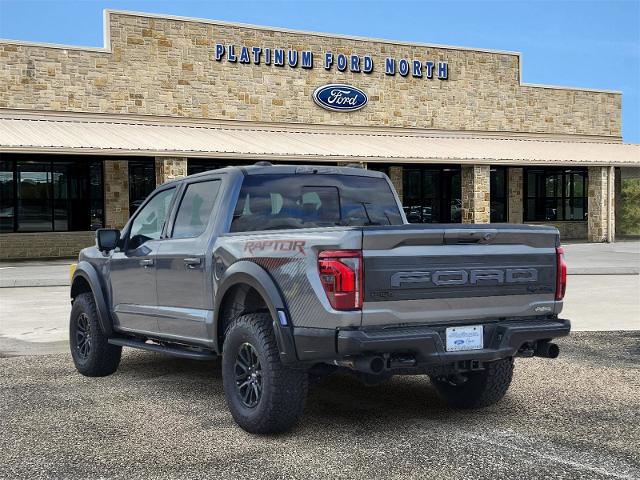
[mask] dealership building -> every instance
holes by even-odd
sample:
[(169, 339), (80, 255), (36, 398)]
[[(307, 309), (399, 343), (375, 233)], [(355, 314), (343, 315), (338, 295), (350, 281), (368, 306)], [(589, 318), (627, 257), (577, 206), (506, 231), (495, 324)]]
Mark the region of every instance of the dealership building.
[(101, 227), (122, 227), (144, 198), (160, 183), (194, 173), (229, 165), (244, 165), (266, 160), (275, 163), (354, 165), (386, 172), (397, 189), (409, 221), (420, 223), (541, 223), (557, 225), (564, 239), (615, 241), (622, 179), (640, 172), (640, 146), (621, 143), (621, 92), (524, 84), (519, 53), (351, 37), (120, 11), (105, 11), (104, 48), (93, 48), (0, 40), (0, 259), (71, 256), (94, 241), (92, 231)]

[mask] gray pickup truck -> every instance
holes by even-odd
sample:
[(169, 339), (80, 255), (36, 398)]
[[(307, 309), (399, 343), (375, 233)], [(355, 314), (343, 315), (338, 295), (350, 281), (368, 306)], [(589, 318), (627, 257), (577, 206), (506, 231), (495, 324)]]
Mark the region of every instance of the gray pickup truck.
[(72, 278), (70, 330), (71, 353), (78, 372), (88, 376), (105, 376), (117, 371), (123, 345), (193, 359), (222, 358), (222, 377), (228, 405), (236, 422), (249, 433), (279, 433), (292, 427), (302, 414), (309, 380), (338, 370), (351, 372), (370, 385), (400, 374), (426, 374), (447, 404), (459, 408), (481, 408), (501, 400), (510, 385), (515, 357), (557, 357), (560, 349), (549, 340), (569, 334), (570, 322), (559, 318), (566, 284), (566, 267), (557, 229), (548, 226), (408, 224), (391, 182), (384, 174), (359, 168), (316, 166), (274, 166), (264, 161), (253, 166), (223, 168), (163, 184), (146, 199), (122, 230), (98, 229), (96, 246), (82, 250)]

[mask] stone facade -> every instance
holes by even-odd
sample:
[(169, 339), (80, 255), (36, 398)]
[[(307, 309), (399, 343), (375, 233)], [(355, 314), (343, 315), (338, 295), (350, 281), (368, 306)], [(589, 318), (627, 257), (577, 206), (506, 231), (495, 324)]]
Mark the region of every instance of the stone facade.
[[(502, 136), (542, 133), (544, 137), (580, 135), (613, 142), (621, 140), (621, 95), (617, 93), (525, 85), (521, 83), (519, 54), (369, 40), (232, 25), (213, 22), (164, 18), (123, 12), (109, 12), (106, 24), (108, 41), (104, 49), (66, 48), (7, 41), (0, 41), (0, 108), (34, 110), (40, 112), (76, 112), (143, 115), (180, 118), (251, 122), (299, 124), (311, 129), (328, 125), (381, 128), (405, 128), (465, 132), (498, 133)], [(93, 242), (94, 232), (0, 234), (0, 258), (20, 258), (76, 255), (79, 249)], [(587, 238), (592, 241), (606, 241), (614, 212), (608, 213), (610, 189), (606, 167), (589, 168), (589, 222), (555, 222), (564, 239)], [(129, 217), (129, 192), (128, 161), (115, 159), (104, 161), (105, 227), (122, 228)], [(313, 52), (313, 68), (234, 62), (215, 60), (215, 44), (235, 45), (238, 53), (242, 46)], [(462, 166), (462, 222), (467, 223), (488, 223), (490, 219), (489, 165)], [(369, 102), (364, 109), (348, 113), (324, 110), (313, 102), (311, 95), (318, 86), (331, 83), (347, 83), (367, 92)], [(385, 58), (448, 62), (447, 80), (385, 74)], [(523, 168), (508, 168), (508, 222), (523, 222)], [(322, 68), (324, 53), (371, 56), (374, 66), (372, 73)], [(155, 160), (156, 185), (187, 175), (187, 158), (157, 156)], [(391, 166), (388, 173), (402, 201), (403, 197), (403, 166)]]
[(462, 213), (462, 223), (490, 223), (490, 165), (463, 165), (461, 171), (461, 191)]
[[(211, 22), (187, 21), (112, 12), (108, 16), (109, 51), (76, 48), (70, 49), (5, 42), (0, 42), (0, 108), (132, 114), (270, 122), (388, 127), (404, 127), (448, 130), (592, 135), (621, 138), (621, 94), (523, 85), (520, 81), (520, 58), (518, 54), (423, 46), (218, 24)], [(216, 42), (228, 45), (313, 51), (313, 68), (233, 63), (214, 59)], [(348, 114), (324, 110), (312, 102), (311, 95), (316, 87), (329, 83), (349, 83), (367, 92), (370, 101), (366, 108)], [(384, 66), (387, 57), (448, 62), (448, 80), (385, 75)], [(371, 73), (325, 70), (321, 64), (326, 50), (336, 54), (370, 54), (375, 65)]]
[(523, 223), (524, 212), (523, 195), (523, 168), (513, 167), (508, 169), (507, 179), (508, 197), (507, 201), (508, 205), (508, 223)]
[(126, 223), (129, 217), (129, 190), (128, 167), (128, 161), (124, 160), (106, 160), (103, 165), (104, 187), (105, 223), (105, 227), (110, 228), (122, 228)]
[(46, 232), (44, 233), (5, 233), (0, 235), (0, 260), (17, 259), (21, 259), (71, 257), (76, 257), (81, 249), (95, 244), (95, 232)]
[(177, 157), (156, 157), (155, 161), (156, 183), (158, 186), (169, 181), (186, 177), (187, 175), (187, 158)]

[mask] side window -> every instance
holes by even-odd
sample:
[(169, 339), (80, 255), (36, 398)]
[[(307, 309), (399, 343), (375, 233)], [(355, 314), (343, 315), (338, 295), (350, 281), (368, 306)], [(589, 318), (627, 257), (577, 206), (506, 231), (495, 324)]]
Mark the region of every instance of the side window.
[(159, 239), (168, 215), (172, 199), (175, 193), (175, 188), (171, 188), (157, 193), (144, 207), (135, 218), (132, 225), (129, 237), (128, 249), (133, 249), (138, 247), (147, 241), (153, 239)]
[(197, 237), (203, 233), (207, 227), (216, 198), (219, 191), (221, 182), (217, 180), (189, 184), (180, 204), (173, 229), (172, 238), (192, 238)]

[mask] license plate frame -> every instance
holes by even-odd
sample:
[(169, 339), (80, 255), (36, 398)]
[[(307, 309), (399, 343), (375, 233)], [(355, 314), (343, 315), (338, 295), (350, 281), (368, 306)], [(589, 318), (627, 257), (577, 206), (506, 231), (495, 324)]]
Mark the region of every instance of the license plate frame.
[(484, 344), (483, 325), (471, 325), (467, 326), (447, 327), (445, 333), (445, 347), (447, 352), (458, 352), (480, 350), (484, 348)]

